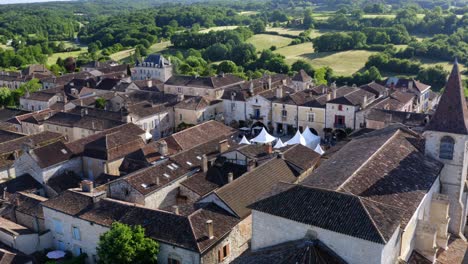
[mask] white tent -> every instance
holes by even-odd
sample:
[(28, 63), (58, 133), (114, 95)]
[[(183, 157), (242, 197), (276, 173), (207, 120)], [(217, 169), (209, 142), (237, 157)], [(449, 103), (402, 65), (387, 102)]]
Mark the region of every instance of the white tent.
[(295, 136), (285, 143), (288, 145), (300, 144), (306, 146), (307, 144), (305, 139), (302, 135), (298, 129), (295, 135)]
[(303, 137), (305, 138), (307, 146), (312, 149), (316, 149), (315, 148), (320, 142), (320, 137), (316, 135), (311, 132), (308, 126), (307, 126), (302, 134)]
[(278, 140), (273, 148), (275, 149), (279, 149), (284, 147), (287, 145), (285, 144), (280, 140), (282, 139), (278, 139)]
[(325, 153), (323, 149), (321, 147), (319, 143), (314, 150), (315, 152), (321, 155), (323, 155)]
[(252, 139), (251, 142), (259, 143), (264, 144), (273, 142), (273, 141), (277, 139), (271, 135), (267, 132), (265, 128), (262, 128), (262, 129), (258, 136)]
[(245, 134), (242, 139), (239, 143), (239, 144), (243, 144), (250, 145), (251, 144), (247, 139), (245, 136)]

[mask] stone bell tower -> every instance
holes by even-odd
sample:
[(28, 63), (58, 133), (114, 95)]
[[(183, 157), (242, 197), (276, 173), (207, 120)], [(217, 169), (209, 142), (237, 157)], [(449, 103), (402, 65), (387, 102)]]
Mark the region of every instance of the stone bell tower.
[(467, 171), (468, 153), (467, 149), (468, 135), (468, 111), (458, 64), (456, 60), (435, 113), (431, 119), (424, 132), (425, 142), (425, 154), (442, 162), (444, 166), (440, 174), (441, 189), (440, 192), (448, 196), (450, 200), (450, 210), (449, 214), (450, 218), (449, 230), (452, 234), (462, 236), (465, 232), (467, 213)]

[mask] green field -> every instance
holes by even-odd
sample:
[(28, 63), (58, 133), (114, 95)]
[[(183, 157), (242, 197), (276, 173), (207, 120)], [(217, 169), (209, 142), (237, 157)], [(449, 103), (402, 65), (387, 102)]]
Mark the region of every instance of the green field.
[[(134, 51), (134, 49), (130, 49), (122, 51), (110, 55), (111, 59), (117, 61), (121, 61), (126, 59), (132, 55)], [(157, 53), (161, 52), (171, 45), (170, 41), (164, 41), (166, 42), (162, 42), (154, 44), (148, 49), (149, 53)]]
[(59, 57), (63, 59), (65, 59), (69, 57), (78, 57), (81, 53), (85, 53), (87, 50), (86, 46), (80, 49), (82, 50), (69, 52), (55, 53), (48, 57), (47, 64), (50, 65), (55, 64), (57, 60)]
[(213, 27), (206, 29), (201, 30), (198, 32), (203, 33), (207, 33), (211, 31), (215, 31), (230, 30), (235, 29), (240, 26), (221, 26), (217, 27)]
[(266, 31), (272, 32), (276, 32), (279, 34), (286, 34), (290, 35), (299, 36), (299, 34), (303, 32), (304, 30), (292, 28), (274, 27), (268, 27), (267, 26)]
[(310, 63), (315, 67), (319, 67), (328, 66), (332, 68), (337, 75), (350, 75), (358, 71), (364, 67), (365, 63), (370, 55), (377, 53), (377, 52), (362, 50), (355, 50), (339, 52), (323, 52), (315, 53), (311, 43), (305, 43), (286, 47), (277, 50), (274, 52), (284, 55), (287, 63), (291, 64), (300, 59), (302, 59)]
[(284, 37), (275, 35), (261, 34), (257, 34), (247, 40), (247, 42), (252, 44), (256, 47), (257, 51), (261, 51), (265, 49), (269, 49), (272, 46), (276, 46), (279, 50), (279, 48), (284, 47), (290, 44), (292, 40), (291, 38)]
[[(419, 58), (424, 67), (429, 67), (439, 65), (443, 67), (445, 71), (449, 72), (452, 70), (453, 64), (452, 62), (443, 61), (441, 60), (437, 60), (425, 58)], [(464, 64), (459, 64), (460, 71), (463, 71), (467, 69), (462, 65)]]

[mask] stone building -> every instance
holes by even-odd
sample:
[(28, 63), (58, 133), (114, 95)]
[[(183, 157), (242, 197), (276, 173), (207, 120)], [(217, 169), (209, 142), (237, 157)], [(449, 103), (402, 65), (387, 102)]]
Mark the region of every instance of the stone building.
[(183, 100), (174, 106), (175, 127), (177, 128), (181, 123), (192, 125), (199, 124), (209, 120), (223, 121), (223, 101), (218, 99), (212, 99), (208, 97), (200, 96), (192, 97)]
[(132, 80), (144, 80), (155, 79), (160, 81), (165, 82), (172, 77), (173, 71), (173, 67), (170, 61), (159, 54), (152, 54), (141, 61), (137, 61), (133, 70), (132, 75)]
[(466, 234), (467, 206), (467, 193), (465, 185), (467, 178), (468, 155), (466, 144), (468, 137), (468, 111), (458, 64), (456, 61), (452, 70), (445, 87), (445, 90), (441, 97), (439, 104), (424, 133), (426, 139), (425, 144), (426, 155), (440, 161), (444, 164), (441, 174), (441, 193), (447, 195), (450, 199), (450, 232), (456, 235), (461, 235)]

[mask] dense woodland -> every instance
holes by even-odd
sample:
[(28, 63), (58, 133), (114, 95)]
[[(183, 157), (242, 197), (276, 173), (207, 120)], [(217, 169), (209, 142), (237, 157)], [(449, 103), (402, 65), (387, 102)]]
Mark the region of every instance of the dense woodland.
[[(303, 68), (320, 83), (335, 81), (341, 84), (349, 83), (361, 84), (381, 77), (381, 72), (416, 76), (422, 80), (433, 83), (437, 89), (443, 85), (444, 71), (441, 67), (424, 68), (416, 58), (424, 57), (450, 61), (457, 57), (461, 63), (468, 63), (468, 9), (462, 0), (443, 1), (439, 0), (416, 0), (412, 1), (392, 0), (379, 2), (360, 0), (306, 1), (287, 0), (259, 1), (164, 1), (142, 0), (130, 1), (120, 0), (87, 0), (83, 1), (24, 5), (0, 5), (0, 68), (20, 68), (33, 63), (46, 63), (49, 56), (57, 52), (78, 51), (85, 47), (83, 53), (73, 60), (79, 65), (94, 60), (107, 60), (113, 53), (134, 48), (130, 63), (148, 54), (151, 46), (162, 41), (171, 41), (172, 46), (164, 52), (172, 57), (177, 73), (196, 75), (210, 75), (222, 72), (231, 72), (245, 78), (255, 78), (266, 72), (274, 72), (290, 74)], [(286, 63), (285, 57), (275, 52), (275, 45), (266, 50), (258, 50), (246, 40), (257, 34), (279, 34), (266, 31), (266, 26), (297, 28), (304, 30), (300, 35), (291, 36), (291, 46), (309, 42), (316, 52), (333, 52), (351, 50), (363, 50), (378, 51), (378, 54), (370, 56), (363, 69), (351, 76), (336, 76), (331, 68), (326, 67), (320, 68), (301, 60), (291, 64)], [(57, 74), (69, 71), (62, 58), (48, 67)], [(235, 25), (239, 28), (231, 30), (200, 32), (203, 28)], [(330, 32), (314, 38), (309, 36), (312, 29), (326, 30)], [(326, 19), (316, 19), (319, 14), (327, 14)], [(418, 41), (416, 36), (425, 36)], [(252, 13), (244, 16), (242, 12)], [(404, 49), (395, 46), (404, 45)]]

